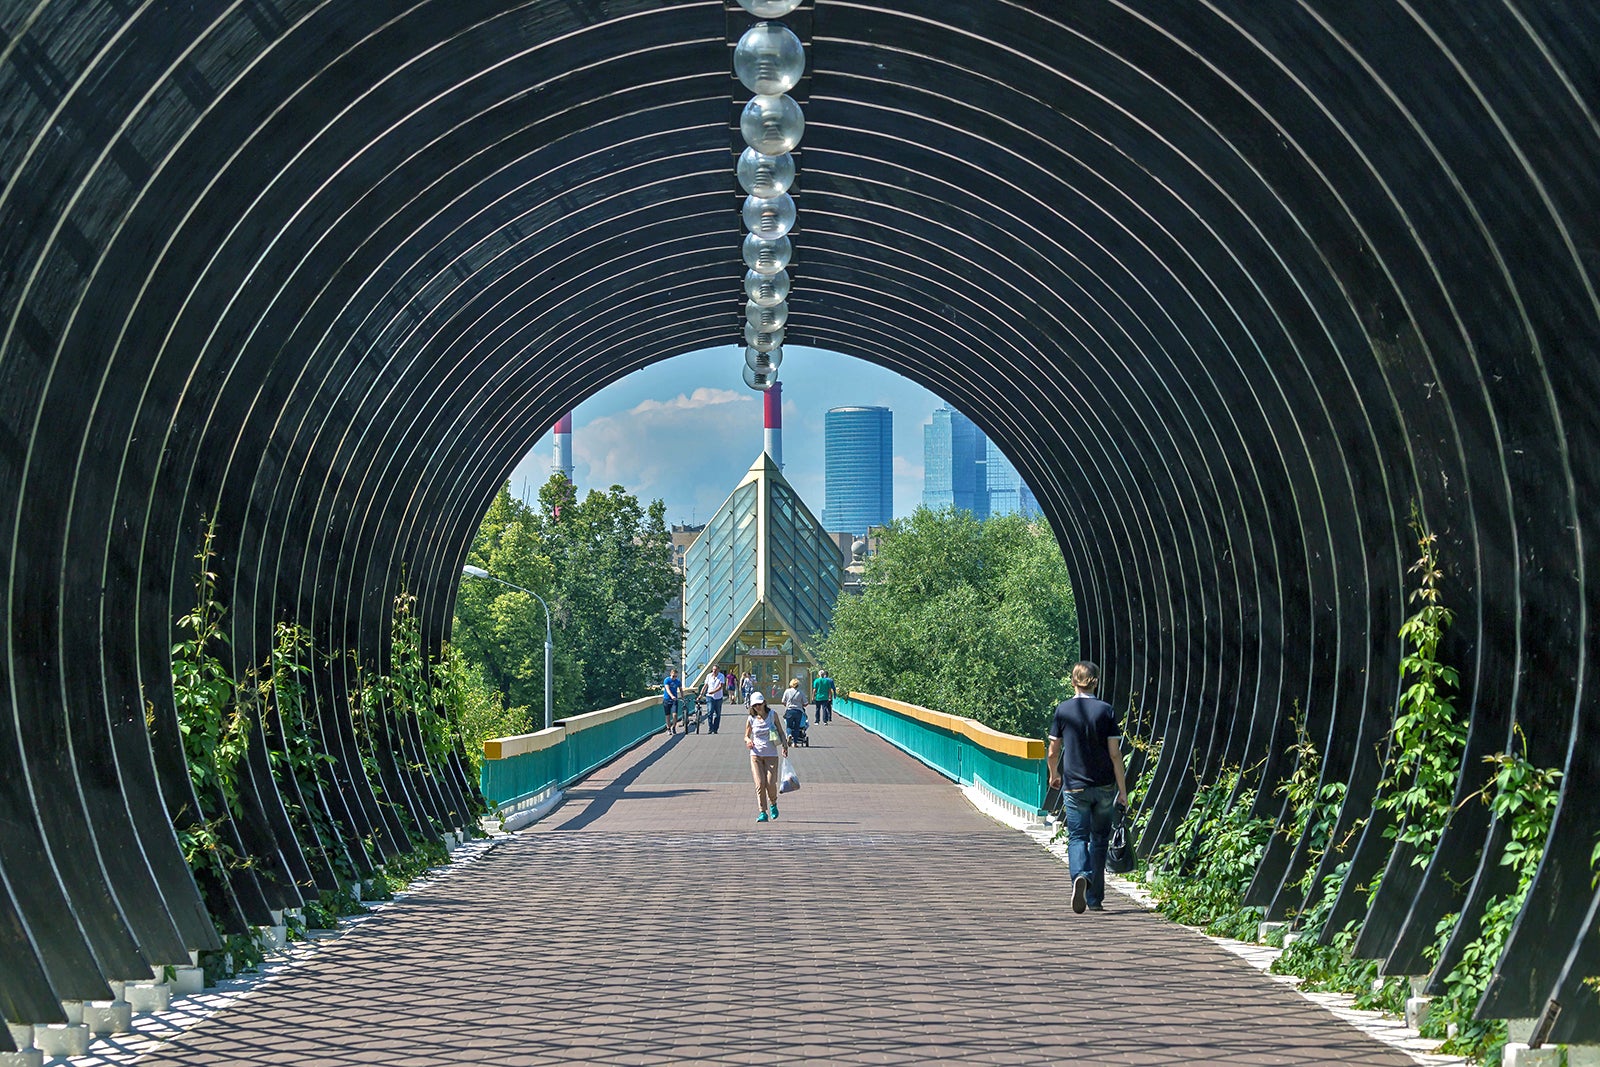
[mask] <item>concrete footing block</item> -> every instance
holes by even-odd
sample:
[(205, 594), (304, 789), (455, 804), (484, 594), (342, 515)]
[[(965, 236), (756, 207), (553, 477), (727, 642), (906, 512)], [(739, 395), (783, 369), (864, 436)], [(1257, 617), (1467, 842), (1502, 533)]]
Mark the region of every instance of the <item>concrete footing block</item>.
[(287, 926), (282, 924), (258, 928), (263, 950), (268, 953), (283, 952), (287, 945)]
[(173, 968), (173, 976), (169, 984), (171, 989), (171, 995), (178, 996), (200, 994), (204, 988), (204, 970), (198, 966), (180, 966)]
[(1283, 947), (1286, 949), (1302, 938), (1303, 934), (1296, 931), (1290, 931), (1285, 933), (1283, 940)]
[(34, 1027), (34, 1046), (46, 1056), (53, 1057), (87, 1056), (90, 1039), (89, 1027), (80, 1023), (54, 1024)]
[(90, 1002), (84, 1006), (84, 1023), (91, 1034), (116, 1034), (132, 1032), (132, 1007), (125, 999), (107, 1002)]
[(1532, 1032), (1538, 1021), (1536, 1018), (1519, 1018), (1507, 1020), (1508, 1036), (1508, 1042), (1526, 1044), (1532, 1036)]
[(164, 982), (153, 982), (130, 982), (125, 986), (124, 997), (134, 1012), (152, 1013), (169, 1010), (173, 989)]
[(1538, 1048), (1530, 1048), (1525, 1042), (1509, 1042), (1504, 1049), (1502, 1059), (1502, 1067), (1559, 1067), (1562, 1062), (1562, 1050), (1559, 1046), (1545, 1045)]
[(1258, 924), (1256, 936), (1257, 941), (1265, 943), (1267, 941), (1269, 934), (1279, 930), (1287, 931), (1288, 923), (1280, 921), (1263, 921)]
[(1406, 1001), (1405, 1008), (1405, 1020), (1407, 1028), (1420, 1031), (1426, 1022), (1430, 1008), (1432, 998), (1424, 996), (1413, 996)]
[(0, 1067), (42, 1067), (44, 1054), (34, 1046), (34, 1026), (23, 1024), (6, 1024), (17, 1051), (0, 1053)]
[(1567, 1067), (1600, 1067), (1600, 1045), (1588, 1045), (1578, 1046), (1567, 1046)]

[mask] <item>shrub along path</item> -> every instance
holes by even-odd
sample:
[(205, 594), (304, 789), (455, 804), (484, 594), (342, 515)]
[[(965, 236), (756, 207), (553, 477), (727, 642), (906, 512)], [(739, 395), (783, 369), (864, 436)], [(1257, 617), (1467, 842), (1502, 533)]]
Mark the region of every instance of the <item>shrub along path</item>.
[(472, 864), (443, 874), (144, 1060), (142, 1064), (903, 1064), (1409, 1064), (1410, 1059), (1347, 1026), (1204, 938), (1112, 894), (1104, 914), (1071, 915), (1067, 868), (1026, 837), (983, 818), (942, 778), (850, 723), (812, 729), (814, 746), (794, 755), (804, 788), (784, 799), (779, 822), (758, 824), (737, 713), (718, 735), (657, 736), (572, 790), (559, 811)]

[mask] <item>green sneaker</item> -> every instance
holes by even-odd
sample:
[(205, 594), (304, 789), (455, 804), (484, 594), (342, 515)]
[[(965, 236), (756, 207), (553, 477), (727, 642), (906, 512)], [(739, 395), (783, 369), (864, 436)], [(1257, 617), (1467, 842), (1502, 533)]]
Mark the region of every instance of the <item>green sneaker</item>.
[(755, 820), (758, 822), (768, 821), (768, 814), (765, 812), (759, 812)]
[(777, 805), (774, 804), (769, 808), (768, 813), (773, 821), (779, 817), (779, 811)]

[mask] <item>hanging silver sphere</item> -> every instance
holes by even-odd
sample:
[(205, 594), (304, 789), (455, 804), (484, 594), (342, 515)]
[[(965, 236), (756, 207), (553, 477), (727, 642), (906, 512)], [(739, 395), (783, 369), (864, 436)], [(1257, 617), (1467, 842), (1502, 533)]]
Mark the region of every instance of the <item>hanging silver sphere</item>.
[(748, 147), (742, 151), (737, 163), (736, 171), (741, 188), (753, 196), (765, 198), (781, 195), (791, 188), (795, 175), (795, 164), (792, 154), (786, 153), (775, 156), (770, 156)]
[(789, 95), (756, 95), (745, 105), (740, 118), (740, 129), (746, 144), (766, 155), (777, 156), (790, 152), (800, 143), (804, 130), (804, 118), (799, 106)]

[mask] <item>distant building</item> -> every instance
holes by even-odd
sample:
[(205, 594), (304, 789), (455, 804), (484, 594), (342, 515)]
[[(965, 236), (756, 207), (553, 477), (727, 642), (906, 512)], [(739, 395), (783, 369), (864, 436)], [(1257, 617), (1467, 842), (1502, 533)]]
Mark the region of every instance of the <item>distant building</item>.
[(887, 525), (893, 518), (892, 441), (892, 411), (886, 407), (866, 406), (849, 406), (830, 409), (825, 417), (825, 522), (828, 529), (864, 536), (871, 527)]
[(1042, 513), (1031, 489), (1022, 479), (1018, 471), (990, 439), (987, 443), (987, 514), (994, 516), (1020, 514), (1025, 518), (1034, 519)]
[(686, 550), (683, 601), (685, 677), (696, 683), (711, 663), (755, 673), (761, 689), (777, 688), (780, 693), (790, 677), (808, 681), (816, 669), (811, 637), (826, 630), (842, 584), (844, 569), (838, 539), (826, 532), (786, 480), (769, 454), (764, 452)]
[[(686, 569), (685, 557), (689, 548), (705, 528), (705, 524), (673, 524), (670, 528), (672, 552), (672, 562), (678, 576), (678, 591), (662, 611), (662, 616), (674, 625), (676, 633), (681, 634), (684, 622), (682, 592), (682, 585)], [(680, 667), (680, 661), (675, 657), (667, 666)]]
[(952, 507), (970, 512), (980, 519), (988, 516), (987, 473), (988, 442), (982, 431), (964, 415), (947, 406), (933, 411), (930, 423), (924, 425), (924, 488), (922, 503), (930, 509), (940, 510)]
[(995, 443), (964, 415), (947, 406), (933, 411), (931, 421), (924, 425), (924, 482), (923, 505), (933, 509), (952, 507), (968, 511), (981, 520), (993, 516), (1019, 513), (1029, 518), (1038, 517), (1040, 510), (1033, 493)]

